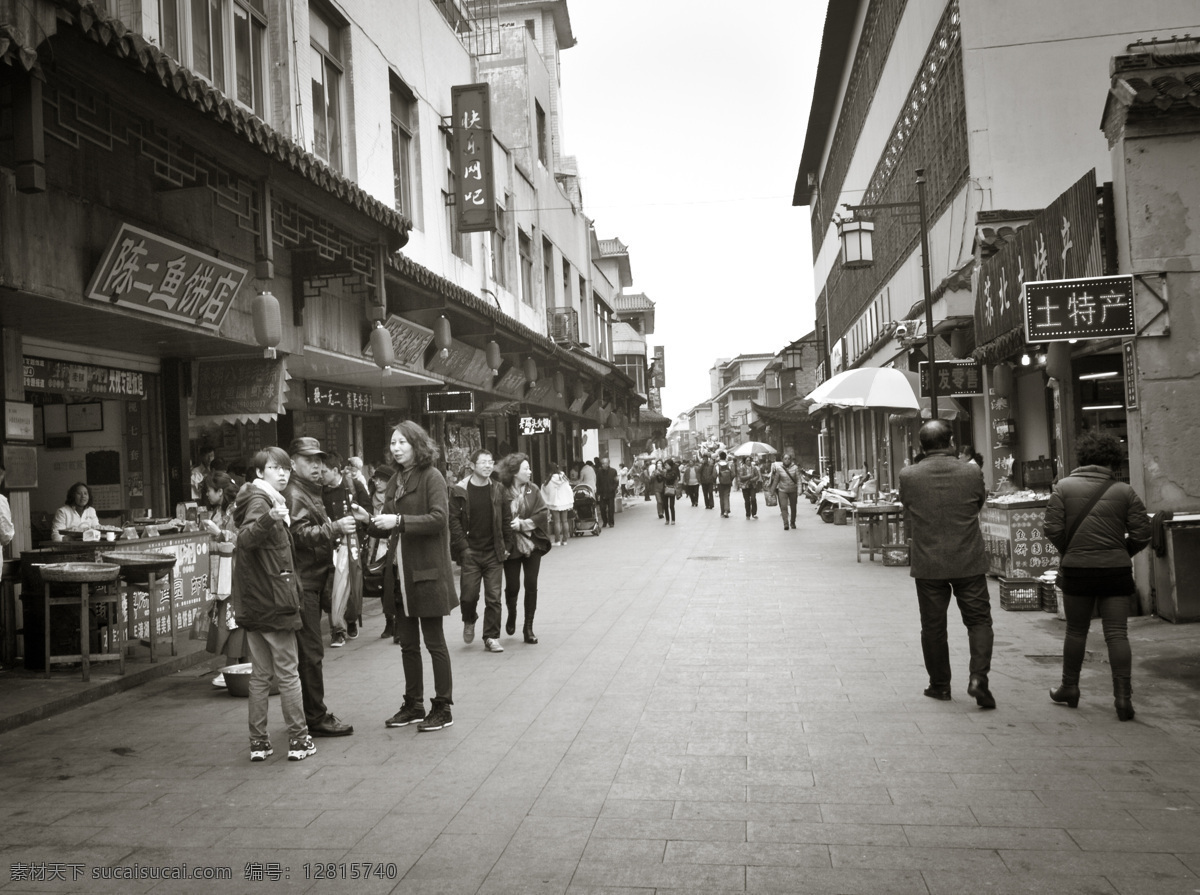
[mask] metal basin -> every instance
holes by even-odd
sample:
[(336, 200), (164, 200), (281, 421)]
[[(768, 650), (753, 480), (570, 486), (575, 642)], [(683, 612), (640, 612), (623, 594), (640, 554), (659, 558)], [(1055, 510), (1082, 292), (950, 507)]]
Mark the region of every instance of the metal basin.
[(43, 581), (64, 583), (105, 582), (114, 580), (120, 575), (121, 567), (115, 564), (103, 562), (67, 562), (41, 565), (36, 568)]
[(174, 555), (155, 551), (131, 552), (102, 553), (101, 559), (119, 566), (121, 575), (130, 583), (147, 583), (151, 572), (158, 577), (176, 566), (177, 559)]

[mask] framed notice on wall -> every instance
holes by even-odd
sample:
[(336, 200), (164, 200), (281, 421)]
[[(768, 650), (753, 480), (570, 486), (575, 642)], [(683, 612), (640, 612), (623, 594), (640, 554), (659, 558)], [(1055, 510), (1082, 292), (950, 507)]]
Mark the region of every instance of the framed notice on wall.
[(4, 445), (3, 450), (4, 465), (6, 472), (5, 483), (10, 490), (32, 490), (38, 488), (37, 448), (30, 446)]
[(66, 404), (66, 432), (77, 432), (102, 431), (104, 427), (103, 418), (103, 404), (99, 402)]

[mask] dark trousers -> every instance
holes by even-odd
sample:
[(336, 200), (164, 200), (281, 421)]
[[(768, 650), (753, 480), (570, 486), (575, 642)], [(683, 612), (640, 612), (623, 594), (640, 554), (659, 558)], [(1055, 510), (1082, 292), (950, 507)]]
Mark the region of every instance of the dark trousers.
[(504, 564), (505, 599), (510, 617), (515, 616), (517, 599), (522, 587), (522, 571), (524, 574), (524, 625), (531, 626), (537, 609), (538, 591), (538, 578), (540, 567), (541, 553), (525, 557), (510, 557)]
[(300, 611), (302, 626), (296, 633), (298, 653), (298, 667), (306, 722), (310, 728), (320, 725), (325, 719), (328, 712), (324, 702), (323, 665), (324, 644), (321, 631), (322, 612), (321, 603), (321, 590), (305, 591), (302, 597)]
[(701, 487), (703, 491), (705, 505), (706, 509), (712, 509), (714, 506), (713, 491), (713, 484), (709, 483), (701, 483)]
[(730, 499), (731, 485), (718, 485), (720, 510), (723, 515), (728, 515), (730, 512)]
[(797, 492), (786, 492), (782, 490), (777, 490), (778, 506), (785, 525), (795, 526), (797, 506)]
[(663, 515), (667, 522), (669, 523), (675, 520), (675, 516), (676, 498), (675, 494), (667, 494), (663, 493), (662, 502)]
[(948, 688), (951, 681), (951, 670), (947, 638), (947, 615), (952, 590), (968, 633), (970, 656), (970, 674), (987, 675), (990, 670), (993, 636), (989, 596), (985, 574), (955, 579), (915, 579), (921, 622), (922, 649), (931, 687)]
[(443, 629), (443, 616), (411, 618), (401, 613), (395, 619), (395, 632), (399, 638), (402, 651), (402, 664), (405, 680), (405, 701), (417, 705), (423, 704), (423, 666), (420, 645), (422, 637), (430, 656), (434, 675), (435, 695), (433, 703), (452, 704), (452, 676), (450, 659)]
[(610, 494), (606, 495), (598, 495), (597, 501), (599, 506), (602, 523), (612, 527), (615, 521), (615, 495)]
[(1066, 628), (1064, 640), (1063, 673), (1063, 684), (1078, 686), (1081, 667), (1084, 659), (1091, 618), (1098, 601), (1104, 636), (1107, 645), (1112, 678), (1131, 678), (1131, 653), (1127, 632), (1129, 595), (1096, 597), (1073, 594), (1063, 594)]
[(700, 487), (698, 484), (693, 485), (684, 485), (687, 494), (693, 507), (698, 506)]
[(752, 488), (742, 488), (742, 494), (747, 518), (756, 517), (758, 512), (757, 492)]
[(503, 565), (491, 549), (482, 552), (466, 549), (461, 557), (460, 604), (462, 619), (465, 624), (474, 624), (478, 618), (477, 608), (481, 583), (484, 591), (485, 606), (483, 638), (498, 638), (500, 634), (501, 618), (501, 596)]

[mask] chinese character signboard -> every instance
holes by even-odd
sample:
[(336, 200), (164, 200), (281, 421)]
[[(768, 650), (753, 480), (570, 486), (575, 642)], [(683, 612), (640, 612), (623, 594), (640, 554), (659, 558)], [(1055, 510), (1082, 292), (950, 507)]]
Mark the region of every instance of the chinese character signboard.
[(100, 265), (93, 274), (86, 292), (88, 298), (215, 331), (219, 329), (246, 278), (246, 270), (128, 224), (122, 224), (108, 245)]
[(1136, 358), (1133, 341), (1125, 341), (1123, 345), (1124, 377), (1126, 396), (1126, 409), (1138, 409), (1137, 374)]
[(369, 393), (342, 386), (332, 386), (310, 381), (306, 383), (306, 399), (309, 409), (322, 408), (362, 413), (372, 413), (372, 399)]
[(654, 356), (653, 387), (658, 388), (666, 387), (665, 376), (665, 351), (664, 346), (654, 346)]
[(442, 391), (426, 393), (425, 398), (425, 408), (427, 413), (471, 413), (475, 412), (474, 394), (470, 391)]
[(1097, 189), (1094, 169), (1084, 176), (1016, 233), (994, 254), (981, 260), (976, 277), (975, 327), (977, 344), (981, 346), (1025, 325), (1025, 285), (1038, 281), (1098, 277), (1104, 272), (1099, 230)]
[(197, 362), (195, 394), (195, 415), (200, 416), (259, 415), (278, 414), (282, 412), (282, 395), (283, 365), (277, 361), (253, 358), (224, 358), (220, 359), (202, 359)]
[(456, 181), (456, 211), (458, 229), (462, 232), (492, 231), (496, 229), (496, 211), (489, 85), (484, 83), (452, 87), (453, 150), (452, 155)]
[(32, 391), (42, 391), (106, 397), (145, 397), (145, 389), (144, 374), (140, 372), (29, 356), (23, 356), (24, 389)]
[(528, 435), (546, 434), (552, 432), (552, 419), (549, 417), (544, 417), (522, 416), (519, 421), (520, 431), (520, 435)]
[(1133, 276), (1121, 276), (1025, 283), (1026, 335), (1028, 343), (1074, 340), (1103, 339), (1135, 335)]
[[(956, 360), (954, 361), (937, 361), (935, 365), (937, 377), (937, 389), (939, 397), (965, 397), (983, 395), (983, 380), (980, 362), (973, 360)], [(930, 397), (927, 362), (920, 362), (919, 367), (921, 397)]]

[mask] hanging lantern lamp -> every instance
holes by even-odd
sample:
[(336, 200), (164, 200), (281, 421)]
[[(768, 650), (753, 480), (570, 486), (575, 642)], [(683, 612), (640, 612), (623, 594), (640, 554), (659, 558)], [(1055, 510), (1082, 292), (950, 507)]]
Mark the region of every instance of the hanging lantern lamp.
[(264, 348), (264, 357), (273, 359), (276, 355), (275, 349), (282, 338), (282, 328), (280, 306), (277, 298), (270, 291), (256, 294), (252, 301), (252, 314), (253, 328), (257, 344)]
[(384, 328), (381, 321), (377, 321), (370, 335), (370, 347), (374, 363), (383, 370), (387, 370), (395, 361), (391, 333)]
[(562, 397), (565, 391), (565, 381), (562, 373), (557, 371), (554, 375), (554, 389), (557, 396)]
[(528, 384), (532, 385), (536, 384), (538, 377), (538, 370), (536, 362), (532, 356), (526, 358), (523, 367), (525, 378)]
[(447, 359), (453, 342), (450, 322), (446, 316), (442, 315), (435, 323), (434, 330), (434, 340), (437, 347), (443, 360)]
[(491, 371), (493, 376), (498, 375), (499, 369), (502, 363), (502, 353), (499, 344), (494, 340), (488, 342), (485, 351), (487, 364)]
[(1007, 398), (1011, 395), (1013, 379), (1012, 369), (1011, 365), (1004, 363), (1000, 363), (995, 366), (992, 371), (992, 389), (997, 397)]

